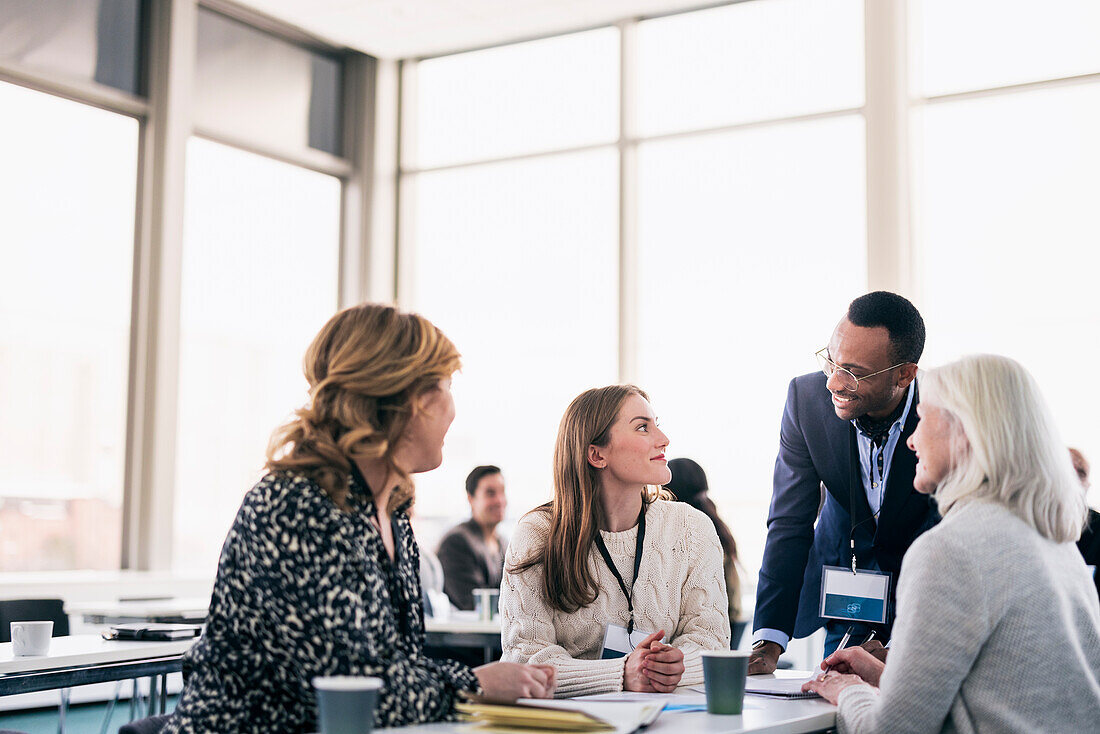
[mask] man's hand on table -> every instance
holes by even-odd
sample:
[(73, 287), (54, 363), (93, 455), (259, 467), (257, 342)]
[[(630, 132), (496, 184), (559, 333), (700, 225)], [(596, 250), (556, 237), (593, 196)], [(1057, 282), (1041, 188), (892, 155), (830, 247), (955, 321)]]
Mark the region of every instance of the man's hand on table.
[(749, 661), (748, 675), (766, 674), (773, 673), (777, 666), (778, 660), (784, 649), (776, 643), (767, 641), (754, 645)]

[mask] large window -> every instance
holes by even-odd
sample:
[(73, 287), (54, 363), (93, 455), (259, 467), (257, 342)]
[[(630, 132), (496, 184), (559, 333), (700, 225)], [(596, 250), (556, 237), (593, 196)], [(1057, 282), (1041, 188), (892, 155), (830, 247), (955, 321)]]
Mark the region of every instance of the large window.
[[(307, 396), (300, 362), (310, 339), (339, 306), (342, 241), (360, 241), (367, 219), (357, 198), (345, 219), (344, 180), (364, 189), (366, 172), (353, 167), (344, 150), (362, 150), (370, 130), (359, 112), (344, 113), (346, 51), (324, 47), (302, 33), (256, 17), (231, 7), (232, 19), (192, 3), (170, 3), (150, 14), (147, 0), (0, 2), (0, 75), (37, 90), (0, 82), (0, 438), (0, 571), (144, 568), (213, 573), (226, 531), (243, 495), (261, 472), (269, 435)], [(359, 301), (362, 285), (352, 277), (343, 279), (344, 297)], [(368, 63), (360, 63), (351, 80), (365, 85)]]
[[(463, 478), (477, 464), (501, 465), (508, 483), (511, 515), (517, 517), (550, 497), (553, 444), (558, 422), (570, 400), (586, 388), (616, 382), (618, 370), (618, 207), (619, 156), (612, 144), (618, 133), (618, 32), (612, 28), (421, 62), (405, 83), (413, 97), (415, 135), (405, 154), (420, 167), (404, 177), (405, 236), (401, 262), (400, 302), (434, 320), (457, 344), (465, 365), (454, 386), (458, 414), (447, 440), (443, 468), (419, 479), (419, 513), (426, 543), (434, 543), (443, 524), (467, 513)], [(483, 161), (521, 155), (516, 160)]]
[(913, 91), (918, 95), (931, 96), (992, 88), (1100, 72), (1100, 4), (1092, 0), (1047, 0), (1039, 4), (1029, 0), (909, 0), (912, 56), (911, 73)]
[[(1009, 353), (1031, 368), (1053, 404), (1066, 438), (1100, 464), (1100, 436), (1072, 378), (1100, 357), (1095, 333), (1100, 149), (1100, 7), (1090, 0), (908, 0), (906, 17), (890, 15), (901, 5), (857, 0), (756, 0), (402, 64), (401, 133), (371, 129), (398, 95), (382, 66), (227, 4), (170, 3), (152, 15), (147, 0), (0, 2), (0, 75), (27, 86), (0, 86), (0, 569), (171, 567), (212, 572), (225, 527), (262, 466), (269, 432), (306, 398), (299, 360), (310, 337), (339, 304), (390, 296), (433, 319), (456, 341), (466, 364), (454, 387), (459, 409), (440, 470), (420, 478), (420, 516), (441, 526), (466, 512), (461, 480), (475, 463), (498, 463), (509, 481), (512, 520), (550, 495), (552, 442), (567, 402), (585, 388), (629, 379), (648, 390), (672, 440), (671, 455), (693, 457), (709, 471), (715, 501), (734, 529), (751, 580), (762, 548), (780, 414), (786, 381), (808, 370), (848, 300), (869, 288), (890, 287), (914, 298), (929, 322), (928, 367), (977, 349)], [(345, 99), (388, 87), (382, 98), (345, 108)]]
[(195, 138), (189, 143), (183, 258), (176, 477), (174, 566), (183, 570), (214, 570), (219, 549), (243, 495), (262, 473), (266, 446), (272, 430), (308, 399), (300, 361), (311, 339), (336, 309), (340, 216), (340, 181), (334, 178)]
[[(455, 385), (459, 414), (448, 440), (443, 468), (420, 479), (422, 513), (452, 517), (466, 512), (461, 477), (478, 462), (501, 464), (509, 481), (513, 519), (545, 500), (552, 490), (550, 460), (558, 422), (569, 400), (585, 388), (631, 379), (648, 391), (671, 439), (670, 454), (696, 458), (709, 472), (714, 498), (740, 540), (746, 567), (754, 572), (762, 547), (781, 408), (789, 378), (815, 368), (811, 354), (823, 345), (847, 302), (864, 290), (867, 282), (863, 77), (863, 4), (857, 0), (764, 0), (634, 23), (625, 38), (611, 28), (420, 62), (410, 72), (409, 139), (400, 299), (440, 323), (465, 354), (465, 368)], [(487, 164), (480, 161), (511, 157), (523, 159)]]
[(406, 303), (430, 318), (455, 342), (463, 356), (463, 370), (455, 381), (457, 417), (447, 439), (443, 468), (420, 479), (421, 516), (459, 517), (468, 512), (462, 482), (476, 464), (497, 464), (504, 470), (515, 516), (550, 498), (553, 444), (559, 419), (571, 399), (588, 387), (614, 383), (617, 373), (617, 157), (613, 150), (583, 153), (422, 174), (416, 179), (417, 231), (416, 264), (409, 288), (403, 294)]
[[(301, 361), (310, 340), (338, 307), (342, 188), (340, 178), (194, 136), (188, 141), (182, 255), (172, 562), (174, 569), (213, 572), (223, 540), (243, 496), (263, 473), (266, 446), (273, 430), (309, 399)], [(201, 7), (198, 12), (194, 86), (196, 125), (203, 134), (266, 151), (284, 159), (313, 155), (310, 148), (338, 155), (342, 150), (342, 66), (338, 57), (297, 45)]]
[(650, 394), (670, 441), (669, 455), (693, 458), (707, 471), (712, 496), (737, 539), (745, 568), (756, 569), (762, 551), (781, 412), (790, 378), (815, 369), (812, 353), (823, 346), (850, 299), (864, 290), (866, 282), (864, 222), (863, 123), (856, 115), (814, 122), (801, 122), (644, 144), (640, 154), (640, 297), (638, 307), (638, 381)]
[[(1041, 12), (1020, 12), (1024, 3), (926, 2), (916, 6), (914, 77), (924, 77), (923, 95), (912, 110), (916, 146), (916, 244), (919, 304), (928, 323), (927, 365), (935, 365), (967, 353), (995, 352), (1016, 358), (1034, 374), (1052, 407), (1066, 441), (1084, 450), (1096, 466), (1100, 457), (1100, 431), (1079, 385), (1082, 371), (1100, 361), (1100, 301), (1095, 294), (1100, 262), (1100, 226), (1095, 202), (1100, 201), (1100, 139), (1100, 78), (1066, 80), (1061, 77), (1100, 72), (1100, 7), (1096, 3), (1063, 1), (1044, 4)], [(1027, 81), (1029, 87), (1001, 90), (995, 87)]]
[(137, 120), (0, 82), (0, 241), (0, 454), (0, 571), (118, 568), (120, 558), (135, 207), (138, 143)]
[(863, 5), (857, 0), (763, 0), (641, 22), (638, 28), (638, 126), (646, 134), (676, 134), (639, 145), (637, 376), (651, 395), (671, 441), (669, 454), (696, 459), (707, 471), (712, 497), (738, 540), (743, 564), (753, 578), (762, 551), (781, 411), (790, 378), (814, 369), (812, 353), (823, 345), (849, 300), (864, 290), (867, 281), (863, 93)]
[(637, 61), (638, 129), (645, 136), (820, 112), (824, 110), (860, 107), (863, 100), (863, 3), (859, 0), (756, 0), (703, 11), (644, 21), (639, 24)]
[(618, 33), (612, 28), (423, 61), (417, 65), (410, 106), (415, 112), (405, 153), (406, 161), (418, 167), (432, 167), (614, 141), (618, 134), (618, 104), (619, 54)]

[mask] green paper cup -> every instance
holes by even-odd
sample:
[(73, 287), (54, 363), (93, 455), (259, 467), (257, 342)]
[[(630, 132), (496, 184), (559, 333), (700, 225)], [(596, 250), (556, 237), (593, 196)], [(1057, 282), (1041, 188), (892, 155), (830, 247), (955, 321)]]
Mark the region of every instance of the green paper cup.
[(742, 713), (748, 666), (750, 653), (746, 651), (728, 650), (701, 651), (708, 713), (724, 715), (738, 715)]
[(330, 677), (314, 677), (312, 682), (317, 695), (319, 734), (370, 734), (373, 728), (374, 711), (383, 681), (375, 677), (353, 676), (332, 676)]

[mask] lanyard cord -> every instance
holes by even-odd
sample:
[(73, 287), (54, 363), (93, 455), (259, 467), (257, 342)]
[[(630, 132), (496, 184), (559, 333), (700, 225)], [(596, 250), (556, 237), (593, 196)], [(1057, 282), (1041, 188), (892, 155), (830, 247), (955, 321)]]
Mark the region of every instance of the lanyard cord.
[[(850, 478), (849, 482), (850, 496), (849, 512), (850, 520), (850, 538), (851, 566), (852, 572), (856, 574), (857, 562), (854, 537), (856, 529), (861, 525), (875, 519), (875, 515), (871, 514), (867, 517), (857, 522), (855, 517), (857, 505), (857, 486), (860, 491), (864, 491), (861, 464), (857, 440), (856, 429), (854, 425), (849, 424), (850, 450), (849, 462), (850, 468)], [(880, 481), (885, 485), (885, 477)]]
[(634, 572), (630, 586), (628, 588), (617, 568), (598, 530), (595, 537), (595, 541), (598, 551), (614, 577), (627, 600), (629, 615), (627, 630), (628, 638), (633, 632), (634, 623), (632, 597), (632, 590), (640, 569), (645, 533), (645, 507), (644, 504), (638, 519), (638, 529), (634, 562)]

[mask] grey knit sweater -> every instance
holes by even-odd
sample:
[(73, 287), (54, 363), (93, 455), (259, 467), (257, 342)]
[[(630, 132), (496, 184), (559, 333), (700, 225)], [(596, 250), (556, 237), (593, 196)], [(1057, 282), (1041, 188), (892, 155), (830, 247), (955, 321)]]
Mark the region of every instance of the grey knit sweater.
[(974, 500), (951, 510), (940, 524), (916, 540), (905, 556), (897, 594), (898, 611), (889, 658), (878, 689), (865, 684), (844, 689), (839, 698), (838, 724), (841, 732), (999, 732), (1100, 732), (1100, 608), (1090, 576), (1074, 543), (1056, 544), (1044, 538), (1003, 506)]

